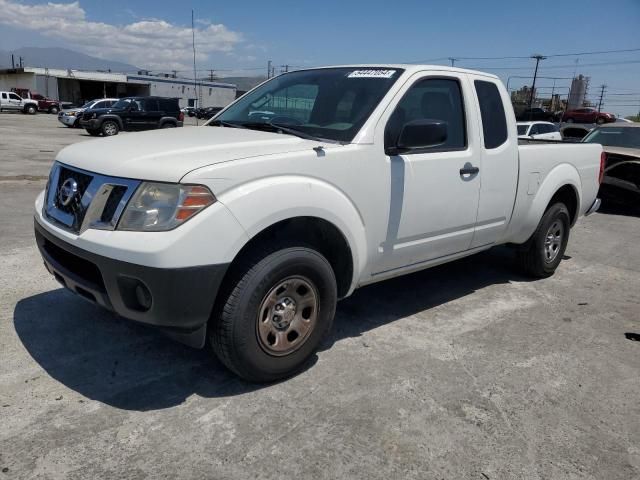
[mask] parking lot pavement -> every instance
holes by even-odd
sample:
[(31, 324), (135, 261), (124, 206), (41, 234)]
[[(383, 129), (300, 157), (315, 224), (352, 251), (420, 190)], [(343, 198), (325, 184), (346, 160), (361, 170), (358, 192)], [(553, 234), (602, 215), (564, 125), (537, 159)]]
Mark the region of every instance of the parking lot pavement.
[(225, 371), (206, 351), (196, 351), (172, 342), (155, 331), (118, 318), (62, 290), (43, 268), (32, 238), (32, 201), (44, 181), (19, 179), (21, 175), (45, 176), (54, 154), (63, 144), (86, 139), (78, 132), (59, 128), (52, 116), (16, 117), (15, 125), (0, 114), (0, 141), (4, 157), (0, 169), (1, 266), (0, 284), (0, 478), (162, 478), (565, 479), (628, 479), (640, 477), (640, 342), (632, 340), (640, 331), (640, 216), (613, 206), (580, 222), (573, 230), (566, 258), (554, 277), (536, 282), (521, 277), (511, 268), (511, 251), (498, 249), (455, 263), (361, 289), (339, 305), (333, 333), (309, 369), (289, 381), (263, 386), (248, 385)]

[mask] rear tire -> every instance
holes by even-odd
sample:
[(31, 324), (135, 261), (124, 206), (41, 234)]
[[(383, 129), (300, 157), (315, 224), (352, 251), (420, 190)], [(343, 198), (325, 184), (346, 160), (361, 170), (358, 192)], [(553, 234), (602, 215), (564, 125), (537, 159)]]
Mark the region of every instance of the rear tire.
[(48, 113), (53, 114), (57, 114), (59, 110), (58, 107), (54, 106), (49, 109)]
[(251, 382), (271, 382), (291, 376), (301, 370), (316, 351), (332, 324), (337, 301), (337, 287), (334, 272), (325, 257), (313, 249), (301, 246), (276, 247), (274, 243), (271, 248), (250, 251), (229, 273), (209, 326), (210, 343), (221, 362), (240, 377)]
[(524, 246), (523, 250), (518, 253), (518, 262), (524, 273), (535, 278), (546, 278), (554, 274), (564, 255), (569, 238), (570, 226), (570, 216), (567, 207), (562, 203), (555, 203), (547, 209), (534, 233)]
[(120, 129), (119, 130), (119, 126), (117, 122), (113, 120), (106, 120), (102, 123), (101, 130), (105, 137), (106, 136), (114, 136), (118, 134)]
[(169, 122), (162, 124), (160, 128), (162, 129), (171, 128), (176, 128), (176, 125), (170, 122)]

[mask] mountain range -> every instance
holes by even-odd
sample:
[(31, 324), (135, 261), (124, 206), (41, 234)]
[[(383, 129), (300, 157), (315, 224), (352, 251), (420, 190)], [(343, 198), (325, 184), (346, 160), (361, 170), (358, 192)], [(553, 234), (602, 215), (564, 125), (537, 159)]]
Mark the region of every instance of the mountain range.
[(19, 57), (22, 57), (24, 66), (31, 67), (40, 67), (66, 69), (89, 70), (110, 70), (116, 72), (136, 72), (140, 68), (123, 62), (102, 59), (67, 49), (55, 47), (48, 48), (32, 47), (24, 47), (9, 51), (0, 50), (0, 68), (8, 68), (12, 67), (11, 56), (13, 53), (15, 60), (15, 64), (18, 65)]

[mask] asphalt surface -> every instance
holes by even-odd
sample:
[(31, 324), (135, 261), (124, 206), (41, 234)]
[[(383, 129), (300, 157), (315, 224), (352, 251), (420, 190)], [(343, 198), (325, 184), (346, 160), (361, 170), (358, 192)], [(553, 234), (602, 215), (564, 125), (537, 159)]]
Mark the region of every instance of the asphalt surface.
[(42, 266), (32, 235), (32, 205), (56, 153), (64, 144), (90, 140), (80, 131), (60, 127), (54, 116), (0, 114), (0, 258), (0, 478), (78, 479), (99, 478), (202, 478), (223, 479), (266, 478), (459, 479), (632, 479), (640, 476), (640, 213), (613, 205), (579, 223), (573, 230), (566, 256), (554, 278), (530, 282), (511, 267), (511, 251), (500, 248), (468, 259), (362, 289), (339, 305), (334, 330), (308, 370), (287, 381), (267, 386), (248, 385), (230, 374), (206, 351), (192, 350), (170, 341), (155, 331), (119, 318), (61, 289)]

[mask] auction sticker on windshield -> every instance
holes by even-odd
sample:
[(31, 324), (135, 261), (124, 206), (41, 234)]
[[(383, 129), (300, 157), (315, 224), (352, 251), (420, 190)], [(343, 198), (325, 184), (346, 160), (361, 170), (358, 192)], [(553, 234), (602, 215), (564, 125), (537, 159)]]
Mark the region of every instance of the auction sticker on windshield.
[(348, 78), (392, 78), (396, 71), (397, 70), (389, 70), (371, 69), (369, 70), (358, 70), (351, 72), (348, 76)]

